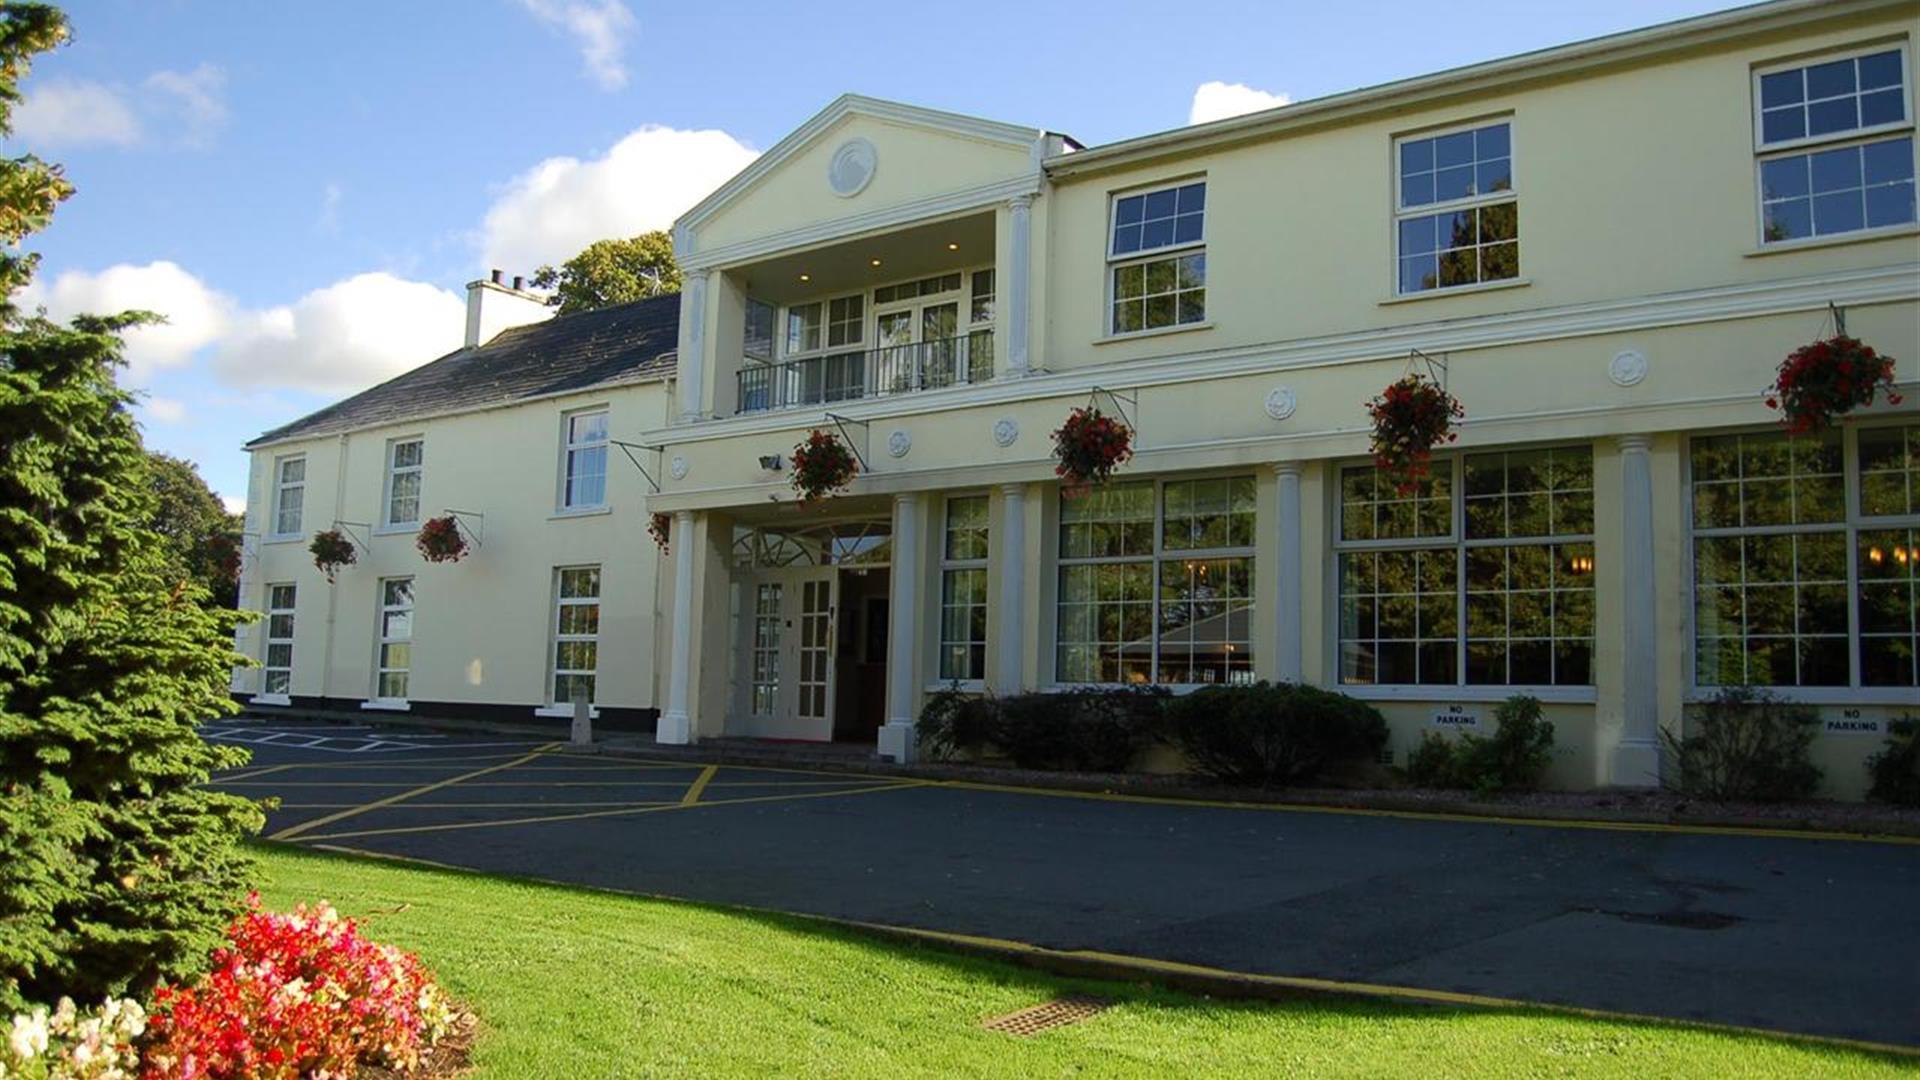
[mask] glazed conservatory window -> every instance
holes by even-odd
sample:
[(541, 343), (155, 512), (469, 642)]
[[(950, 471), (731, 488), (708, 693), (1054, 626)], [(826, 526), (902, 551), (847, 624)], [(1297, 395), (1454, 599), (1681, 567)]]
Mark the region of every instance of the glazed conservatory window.
[(1107, 484), (1080, 498), (1062, 498), (1060, 512), (1056, 676), (1061, 683), (1142, 683), (1193, 684), (1250, 682), (1255, 483), (1250, 476), (1158, 482), (1147, 481)]
[(1350, 685), (1474, 685), (1585, 686), (1592, 683), (1594, 590), (1592, 456), (1587, 446), (1481, 453), (1434, 462), (1434, 475), (1410, 495), (1402, 495), (1371, 465), (1341, 470), (1341, 534), (1338, 542), (1340, 682)]
[(988, 497), (982, 495), (948, 498), (942, 557), (941, 631), (939, 677), (943, 680), (979, 680), (984, 678), (987, 630)]
[[(1695, 683), (1700, 686), (1747, 684), (1799, 687), (1910, 687), (1919, 685), (1920, 594), (1916, 594), (1916, 563), (1920, 563), (1920, 499), (1916, 498), (1915, 477), (1920, 471), (1920, 425), (1912, 424), (1789, 438), (1775, 431), (1694, 439), (1689, 450), (1692, 492)], [(1856, 476), (1858, 509), (1851, 508), (1847, 472)]]
[(1108, 257), (1110, 265), (1110, 314), (1108, 333), (1121, 334), (1202, 322), (1206, 316), (1206, 255), (1204, 244), (1206, 182), (1200, 181), (1114, 198)]
[(589, 702), (595, 701), (597, 662), (598, 629), (600, 618), (600, 569), (596, 567), (560, 568), (556, 573), (557, 580), (551, 689), (553, 705), (566, 705), (572, 701), (576, 690), (582, 691)]
[(1759, 71), (1755, 74), (1756, 130), (1763, 243), (1769, 244), (1912, 224), (1916, 220), (1914, 139), (1907, 101), (1909, 79), (1904, 48), (1878, 48), (1813, 64)]
[(1519, 249), (1510, 124), (1504, 122), (1429, 136), (1403, 139), (1397, 143), (1397, 292), (1403, 294), (1513, 279), (1519, 274)]
[(268, 585), (267, 621), (263, 670), (263, 693), (283, 696), (290, 693), (293, 656), (297, 587), (292, 583)]

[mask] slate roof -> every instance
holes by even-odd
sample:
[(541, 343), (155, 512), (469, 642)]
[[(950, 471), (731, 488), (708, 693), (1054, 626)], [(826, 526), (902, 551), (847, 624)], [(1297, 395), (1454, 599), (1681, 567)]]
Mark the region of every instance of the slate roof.
[(335, 434), (424, 417), (504, 405), (531, 398), (666, 377), (672, 373), (679, 321), (679, 295), (668, 295), (602, 309), (566, 315), (502, 331), (481, 347), (463, 348), (255, 438), (248, 448), (291, 439)]

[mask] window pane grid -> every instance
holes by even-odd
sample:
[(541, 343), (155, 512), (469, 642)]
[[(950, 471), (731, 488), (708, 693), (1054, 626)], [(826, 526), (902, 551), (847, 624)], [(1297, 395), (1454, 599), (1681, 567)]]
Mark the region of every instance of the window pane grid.
[(557, 571), (557, 583), (550, 704), (566, 705), (572, 702), (576, 690), (583, 691), (588, 703), (595, 701), (601, 575), (598, 567), (562, 568)]
[(381, 583), (378, 640), (374, 695), (376, 700), (403, 701), (408, 697), (410, 662), (411, 630), (413, 620), (414, 586), (412, 578), (384, 579)]
[(1913, 137), (1904, 136), (1854, 145), (1762, 159), (1759, 166), (1764, 243), (1773, 243), (1909, 224), (1915, 221), (1915, 182)]
[(297, 587), (293, 584), (268, 585), (266, 649), (263, 659), (263, 693), (284, 695), (290, 693)]
[(978, 680), (984, 678), (987, 637), (987, 561), (989, 552), (989, 501), (986, 495), (951, 497), (946, 502), (943, 554), (939, 676), (943, 680)]
[(1397, 228), (1399, 243), (1399, 292), (1406, 293), (1518, 278), (1519, 264), (1517, 202), (1507, 202), (1400, 219)]
[(386, 525), (416, 523), (420, 516), (420, 498), (424, 453), (424, 441), (415, 439), (395, 442), (390, 445), (387, 511)]
[(1206, 185), (1204, 181), (1118, 198), (1114, 202), (1110, 257), (1124, 257), (1171, 246), (1201, 242), (1203, 237)]
[(1206, 254), (1199, 252), (1184, 255), (1118, 266), (1112, 272), (1111, 332), (1118, 334), (1205, 321), (1206, 299)]
[(1894, 49), (1764, 74), (1759, 79), (1760, 135), (1763, 146), (1806, 138), (1841, 135), (1852, 131), (1906, 120), (1906, 98), (1901, 50)]
[(605, 412), (569, 416), (567, 427), (567, 446), (565, 462), (564, 506), (569, 509), (598, 507), (605, 504), (608, 444), (608, 418)]
[(276, 464), (274, 516), (274, 530), (276, 535), (284, 536), (297, 535), (302, 529), (306, 462), (304, 457), (279, 459)]

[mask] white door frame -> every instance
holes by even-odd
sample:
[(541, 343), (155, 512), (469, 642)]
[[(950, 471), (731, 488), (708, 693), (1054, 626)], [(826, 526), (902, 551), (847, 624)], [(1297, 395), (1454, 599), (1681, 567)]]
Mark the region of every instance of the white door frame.
[[(836, 680), (838, 568), (803, 566), (743, 571), (740, 629), (734, 644), (745, 664), (734, 715), (740, 719), (727, 733), (752, 737), (830, 741), (833, 734)], [(778, 614), (772, 628), (778, 636), (771, 712), (756, 710), (756, 704), (767, 705), (766, 695), (756, 695), (756, 642), (756, 633), (762, 618), (759, 608), (762, 585), (778, 588)], [(824, 590), (825, 611), (809, 614), (805, 608), (810, 598), (817, 604)], [(809, 640), (809, 620), (813, 620), (811, 644)]]

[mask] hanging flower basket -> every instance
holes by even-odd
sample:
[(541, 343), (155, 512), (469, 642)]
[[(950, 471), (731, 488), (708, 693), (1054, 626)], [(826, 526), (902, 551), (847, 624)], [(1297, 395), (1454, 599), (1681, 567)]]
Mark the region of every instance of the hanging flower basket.
[(1063, 480), (1062, 494), (1075, 497), (1108, 480), (1114, 469), (1132, 459), (1131, 431), (1123, 424), (1092, 406), (1074, 408), (1060, 429), (1053, 433), (1056, 462), (1055, 472)]
[(340, 529), (334, 528), (315, 533), (308, 550), (313, 556), (316, 567), (323, 572), (330, 584), (335, 582), (340, 569), (354, 564), (357, 560), (357, 550), (352, 540)]
[(1428, 472), (1434, 447), (1457, 440), (1454, 421), (1465, 416), (1463, 405), (1436, 382), (1418, 374), (1409, 374), (1389, 386), (1366, 405), (1373, 424), (1371, 450), (1376, 466), (1385, 473), (1401, 495), (1412, 494)]
[(425, 521), (416, 538), (416, 546), (426, 561), (434, 563), (457, 562), (469, 553), (469, 544), (461, 530), (456, 515), (449, 514)]
[(672, 516), (666, 513), (653, 513), (650, 517), (647, 529), (649, 535), (654, 541), (662, 554), (669, 554)]
[(1872, 403), (1883, 388), (1888, 404), (1899, 405), (1904, 398), (1894, 390), (1894, 359), (1880, 354), (1857, 339), (1842, 334), (1795, 349), (1779, 366), (1774, 384), (1767, 392), (1766, 405), (1782, 413), (1781, 422), (1792, 436), (1822, 431), (1832, 425), (1835, 418)]
[(836, 434), (815, 428), (792, 452), (791, 483), (803, 506), (843, 490), (852, 482), (859, 470), (858, 459)]

